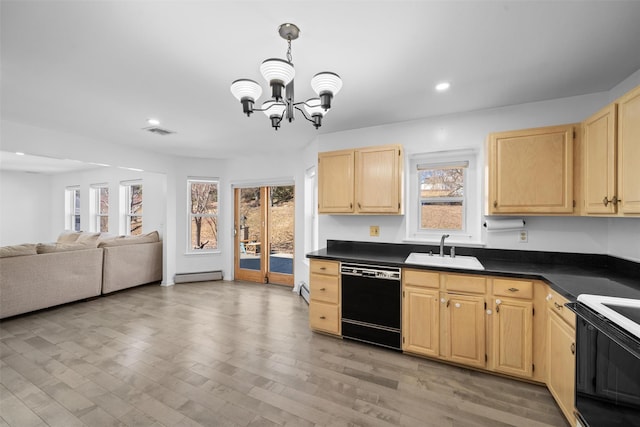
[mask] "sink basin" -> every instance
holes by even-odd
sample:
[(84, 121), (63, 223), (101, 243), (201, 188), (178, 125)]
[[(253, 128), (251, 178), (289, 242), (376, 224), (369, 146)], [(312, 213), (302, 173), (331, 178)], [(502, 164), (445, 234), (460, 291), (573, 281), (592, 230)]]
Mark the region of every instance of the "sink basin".
[(432, 255), (425, 253), (412, 253), (406, 258), (405, 263), (425, 266), (440, 267), (476, 270), (484, 270), (483, 265), (479, 262), (477, 258), (470, 256), (457, 256), (453, 258), (447, 256), (441, 257), (438, 255)]

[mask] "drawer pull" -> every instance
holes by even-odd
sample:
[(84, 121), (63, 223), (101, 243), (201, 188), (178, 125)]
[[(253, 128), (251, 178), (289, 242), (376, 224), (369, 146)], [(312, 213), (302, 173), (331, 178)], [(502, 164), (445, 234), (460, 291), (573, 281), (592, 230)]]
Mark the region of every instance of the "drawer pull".
[(323, 320), (327, 318), (324, 316), (320, 316), (320, 320), (321, 319)]
[(326, 270), (326, 267), (320, 267), (320, 270)]
[(324, 288), (320, 288), (320, 291), (326, 291), (326, 288), (322, 287)]
[(571, 351), (572, 355), (575, 355), (576, 348), (575, 343), (572, 343), (570, 349), (571, 347)]
[(554, 306), (559, 310), (563, 308), (564, 307), (556, 302), (554, 302)]
[(518, 292), (519, 290), (518, 288), (510, 287), (512, 288), (507, 289), (511, 292)]

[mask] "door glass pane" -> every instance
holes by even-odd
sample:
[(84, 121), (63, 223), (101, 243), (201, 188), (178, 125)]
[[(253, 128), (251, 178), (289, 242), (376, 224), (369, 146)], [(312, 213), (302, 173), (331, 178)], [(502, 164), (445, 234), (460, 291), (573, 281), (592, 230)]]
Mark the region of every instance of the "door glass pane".
[(270, 210), (269, 214), (270, 228), (269, 271), (276, 273), (293, 274), (294, 234), (294, 219), (295, 215), (294, 208), (294, 186), (279, 186), (270, 188)]
[(241, 269), (257, 270), (261, 270), (261, 259), (260, 255), (261, 251), (261, 213), (260, 186), (253, 188), (244, 188), (240, 189), (239, 207), (240, 237), (238, 240), (240, 258), (239, 263)]

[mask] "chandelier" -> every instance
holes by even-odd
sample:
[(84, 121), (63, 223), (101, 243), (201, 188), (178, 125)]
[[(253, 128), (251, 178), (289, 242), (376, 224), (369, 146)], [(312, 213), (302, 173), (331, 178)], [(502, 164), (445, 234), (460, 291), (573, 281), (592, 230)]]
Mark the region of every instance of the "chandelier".
[(321, 126), (323, 117), (330, 111), (332, 98), (339, 92), (342, 86), (342, 81), (339, 75), (329, 71), (317, 73), (311, 80), (311, 86), (318, 96), (302, 102), (294, 102), (294, 83), (295, 71), (292, 61), (291, 42), (299, 37), (300, 31), (296, 24), (286, 23), (279, 26), (278, 31), (281, 37), (287, 40), (288, 46), (286, 55), (287, 59), (272, 58), (264, 60), (260, 67), (261, 73), (271, 88), (271, 98), (262, 103), (261, 108), (254, 108), (254, 104), (262, 93), (262, 87), (255, 81), (248, 79), (238, 79), (232, 83), (230, 89), (232, 94), (241, 102), (243, 111), (248, 117), (255, 111), (262, 111), (270, 119), (272, 127), (277, 130), (285, 117), (291, 123), (294, 119), (294, 108), (300, 111), (306, 120), (310, 121), (317, 130)]

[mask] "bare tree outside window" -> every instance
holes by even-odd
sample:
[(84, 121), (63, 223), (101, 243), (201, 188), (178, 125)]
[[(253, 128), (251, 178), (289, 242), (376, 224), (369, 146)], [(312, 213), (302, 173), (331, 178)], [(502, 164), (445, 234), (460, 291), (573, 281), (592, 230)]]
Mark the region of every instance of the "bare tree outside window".
[(420, 230), (464, 230), (464, 201), (465, 167), (457, 166), (438, 166), (420, 165), (418, 170), (420, 209)]
[(96, 212), (97, 219), (96, 230), (100, 232), (108, 232), (109, 200), (109, 188), (105, 186), (105, 187), (96, 187), (97, 196), (96, 200), (97, 206)]
[(218, 183), (215, 181), (197, 180), (189, 180), (190, 210), (190, 243), (191, 250), (214, 250), (218, 248), (217, 229), (218, 217)]

